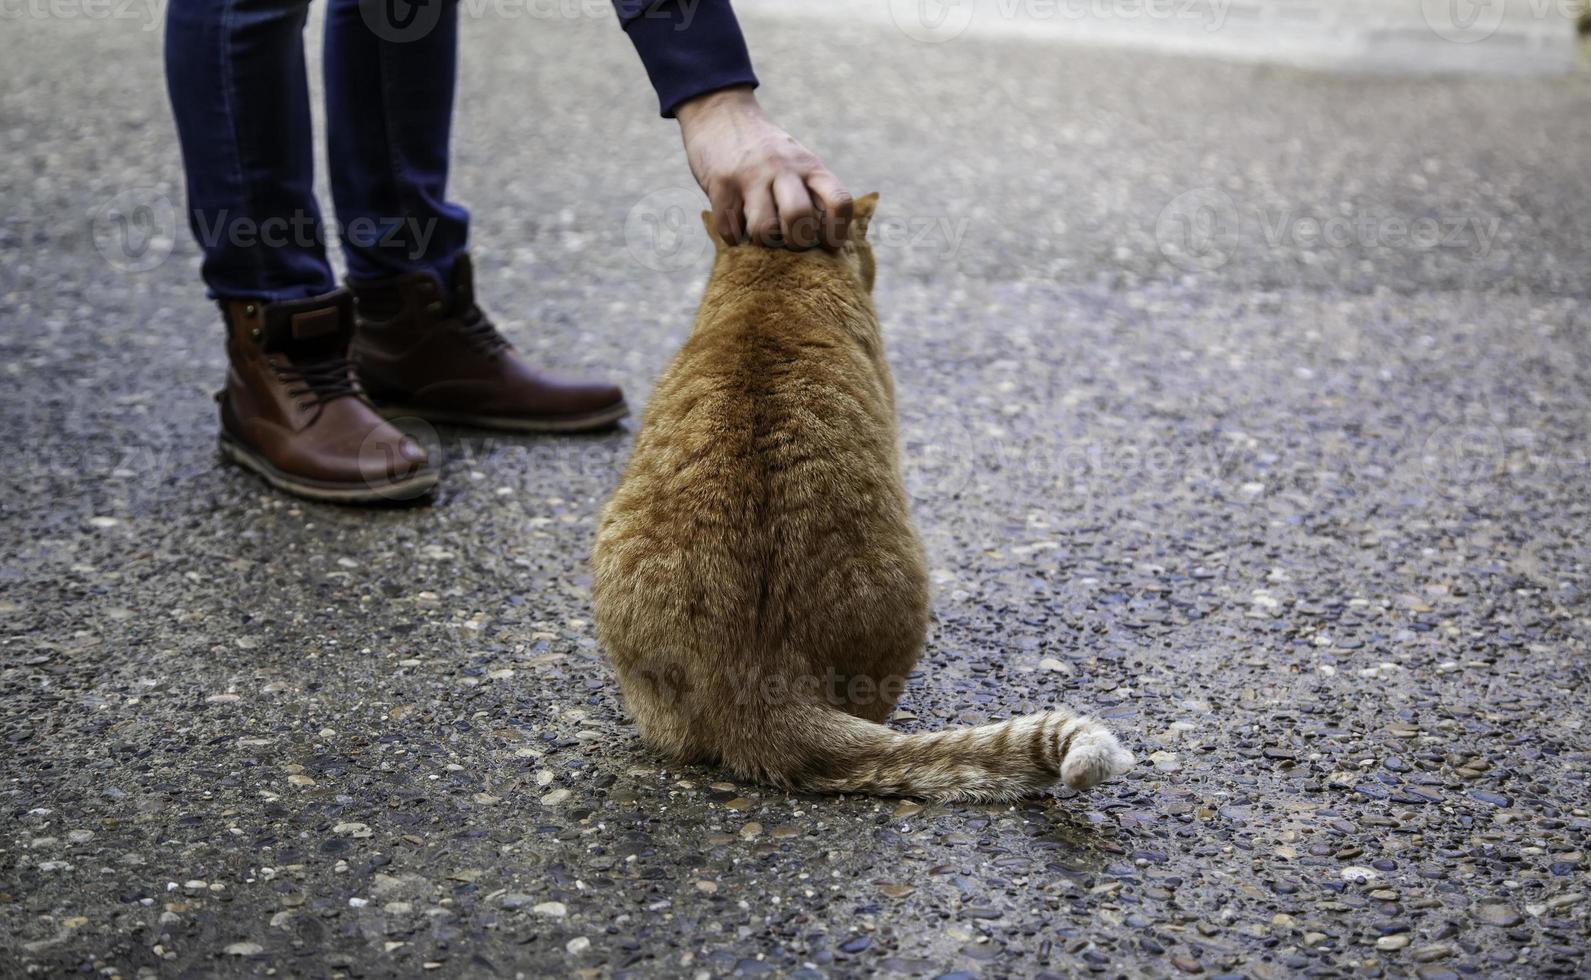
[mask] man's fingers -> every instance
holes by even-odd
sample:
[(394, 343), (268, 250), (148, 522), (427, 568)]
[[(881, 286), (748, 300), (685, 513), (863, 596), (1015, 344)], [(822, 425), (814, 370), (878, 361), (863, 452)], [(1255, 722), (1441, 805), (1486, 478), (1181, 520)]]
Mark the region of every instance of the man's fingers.
[(749, 189), (746, 194), (744, 210), (747, 234), (750, 240), (755, 244), (777, 248), (783, 244), (776, 205), (771, 186), (764, 186), (756, 189)]
[(807, 178), (806, 185), (821, 211), (821, 242), (826, 248), (839, 249), (847, 239), (853, 215), (853, 199), (851, 195), (835, 176), (825, 169), (820, 169)]
[(819, 241), (819, 234), (817, 210), (803, 180), (796, 173), (787, 172), (777, 177), (773, 186), (773, 192), (778, 211), (780, 228), (785, 245), (790, 248), (805, 249), (814, 247)]
[(738, 202), (733, 208), (715, 212), (715, 230), (720, 240), (727, 246), (732, 247), (741, 243), (742, 233), (744, 225), (744, 217)]
[(732, 186), (716, 187), (709, 197), (715, 233), (724, 244), (731, 247), (740, 244), (744, 222), (743, 206), (741, 196)]
[(742, 203), (738, 197), (731, 201), (713, 208), (714, 229), (719, 239), (727, 246), (732, 247), (742, 243), (745, 224), (745, 218)]

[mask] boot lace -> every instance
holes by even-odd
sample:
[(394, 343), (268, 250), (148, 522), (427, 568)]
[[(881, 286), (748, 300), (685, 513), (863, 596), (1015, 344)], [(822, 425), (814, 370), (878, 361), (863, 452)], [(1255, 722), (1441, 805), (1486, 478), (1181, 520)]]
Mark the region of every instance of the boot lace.
[(338, 398), (358, 395), (359, 391), (354, 381), (346, 355), (337, 354), (310, 361), (271, 364), (280, 380), (288, 384), (287, 394), (303, 409), (315, 409), (317, 414), (325, 404)]
[(507, 339), (503, 337), (479, 307), (471, 303), (468, 308), (461, 312), (456, 321), (458, 331), (472, 346), (485, 355), (494, 357), (511, 346)]

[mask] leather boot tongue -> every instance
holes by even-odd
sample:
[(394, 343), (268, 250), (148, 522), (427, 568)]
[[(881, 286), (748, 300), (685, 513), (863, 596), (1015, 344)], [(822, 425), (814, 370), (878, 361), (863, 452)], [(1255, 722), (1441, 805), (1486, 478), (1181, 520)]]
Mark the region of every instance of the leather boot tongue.
[(285, 341), (282, 349), (297, 372), (297, 378), (321, 403), (357, 393), (347, 356), (352, 330), (351, 309), (344, 298), (334, 305), (295, 310), (288, 313), (281, 325)]
[(305, 299), (267, 304), (265, 314), (265, 346), (268, 351), (286, 354), (292, 361), (314, 361), (344, 354), (352, 334), (353, 319), (352, 295), (344, 289)]
[(323, 308), (294, 313), (288, 319), (285, 341), (285, 351), (293, 361), (318, 361), (344, 356), (349, 341), (347, 326), (338, 306), (328, 306)]

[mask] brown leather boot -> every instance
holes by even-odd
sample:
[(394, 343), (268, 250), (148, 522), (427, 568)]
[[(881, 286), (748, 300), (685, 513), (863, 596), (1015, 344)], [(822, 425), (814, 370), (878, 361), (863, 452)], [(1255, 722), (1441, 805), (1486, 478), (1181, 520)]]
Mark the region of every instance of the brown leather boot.
[(543, 373), (527, 365), (475, 304), (471, 262), (466, 254), (455, 261), (450, 302), (435, 275), (416, 271), (393, 279), (350, 283), (356, 298), (356, 332), (350, 354), (364, 389), (387, 417), (410, 415), (431, 421), (524, 432), (573, 432), (608, 428), (629, 412), (620, 388), (607, 383), (566, 379)]
[(298, 301), (269, 303), (243, 299), (223, 300), (221, 305), (228, 329), (227, 349), (230, 366), (225, 389), (217, 395), (221, 419), (220, 450), (226, 458), (259, 474), (274, 487), (311, 499), (350, 503), (412, 498), (432, 490), (438, 478), (424, 448), (382, 418), (359, 392), (346, 354), (353, 327), (352, 297), (346, 289), (324, 295)]

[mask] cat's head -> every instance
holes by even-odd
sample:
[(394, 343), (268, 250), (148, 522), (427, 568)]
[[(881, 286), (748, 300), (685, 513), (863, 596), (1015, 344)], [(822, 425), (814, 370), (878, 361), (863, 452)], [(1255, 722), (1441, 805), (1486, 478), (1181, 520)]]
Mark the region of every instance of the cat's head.
[[(813, 250), (814, 256), (830, 256), (830, 260), (840, 262), (857, 278), (867, 292), (871, 292), (874, 285), (876, 268), (872, 246), (866, 237), (869, 225), (875, 211), (879, 196), (876, 191), (855, 200), (853, 204), (853, 214), (846, 241), (836, 253)], [(714, 245), (716, 253), (721, 255), (728, 247), (715, 229), (712, 212), (702, 211), (701, 217), (707, 233)]]

